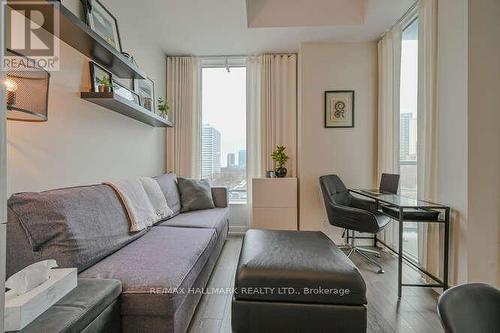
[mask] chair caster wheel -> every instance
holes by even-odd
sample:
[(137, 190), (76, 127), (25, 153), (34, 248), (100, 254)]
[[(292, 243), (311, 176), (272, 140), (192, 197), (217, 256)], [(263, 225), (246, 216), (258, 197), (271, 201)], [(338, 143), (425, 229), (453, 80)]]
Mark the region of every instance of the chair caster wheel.
[(379, 269), (377, 273), (379, 274), (383, 274), (386, 272), (382, 269)]

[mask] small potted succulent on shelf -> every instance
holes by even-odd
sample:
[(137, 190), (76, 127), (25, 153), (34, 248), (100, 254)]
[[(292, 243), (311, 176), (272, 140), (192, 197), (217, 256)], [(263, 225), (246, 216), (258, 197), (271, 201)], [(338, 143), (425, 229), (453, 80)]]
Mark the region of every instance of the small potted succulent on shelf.
[(285, 153), (286, 147), (282, 145), (278, 145), (272, 154), (272, 158), (275, 162), (276, 167), (275, 170), (275, 176), (279, 178), (281, 178), (286, 177), (287, 173), (287, 169), (284, 167), (289, 158), (289, 156)]
[(98, 91), (101, 93), (107, 92), (111, 92), (112, 88), (112, 84), (110, 79), (109, 76), (105, 75), (101, 78), (97, 78), (98, 83), (99, 83), (98, 87)]
[(161, 116), (168, 120), (168, 118), (171, 108), (169, 104), (166, 100), (165, 98), (161, 97), (159, 98), (158, 99), (158, 111), (159, 111)]

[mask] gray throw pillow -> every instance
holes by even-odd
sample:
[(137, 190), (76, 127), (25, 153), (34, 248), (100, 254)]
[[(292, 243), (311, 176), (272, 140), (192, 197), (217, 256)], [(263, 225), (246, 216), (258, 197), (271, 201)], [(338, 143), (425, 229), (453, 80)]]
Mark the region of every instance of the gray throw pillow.
[(178, 186), (182, 205), (181, 212), (185, 212), (197, 210), (207, 209), (211, 209), (215, 208), (213, 200), (211, 191), (211, 187), (208, 180), (198, 180), (192, 179), (178, 178)]
[(166, 199), (168, 205), (172, 210), (174, 214), (172, 217), (178, 215), (181, 208), (181, 204), (179, 192), (177, 184), (177, 176), (173, 173), (168, 173), (155, 177), (155, 178), (159, 184), (162, 191)]

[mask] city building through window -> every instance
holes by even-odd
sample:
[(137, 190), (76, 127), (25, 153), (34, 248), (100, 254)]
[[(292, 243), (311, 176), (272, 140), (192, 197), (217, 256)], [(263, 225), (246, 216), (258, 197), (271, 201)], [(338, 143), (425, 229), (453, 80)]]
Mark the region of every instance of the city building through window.
[(226, 62), (222, 62), (220, 66), (214, 65), (202, 68), (202, 137), (201, 164), (202, 178), (209, 179), (213, 186), (223, 186), (229, 188), (230, 203), (247, 203), (246, 150), (246, 66), (228, 66)]

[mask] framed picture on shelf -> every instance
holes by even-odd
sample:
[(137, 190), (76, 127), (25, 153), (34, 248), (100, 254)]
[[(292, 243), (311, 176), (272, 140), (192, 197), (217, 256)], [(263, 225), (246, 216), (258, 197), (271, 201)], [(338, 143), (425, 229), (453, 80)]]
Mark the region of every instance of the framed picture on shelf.
[(112, 74), (108, 71), (94, 62), (89, 63), (90, 68), (91, 90), (93, 92), (112, 92)]
[(99, 0), (81, 0), (86, 1), (87, 23), (91, 29), (104, 39), (108, 43), (121, 53), (122, 49), (120, 37), (117, 20), (104, 6)]
[(154, 113), (156, 113), (155, 102), (154, 87), (154, 83), (151, 79), (147, 78), (148, 79), (134, 79), (134, 91), (140, 96), (141, 106)]
[(117, 95), (130, 102), (140, 105), (140, 100), (139, 96), (136, 92), (132, 91), (121, 84), (115, 80), (113, 80), (113, 92)]
[(86, 23), (87, 17), (88, 1), (86, 0), (59, 0), (60, 4), (62, 5), (81, 20)]
[(324, 128), (354, 128), (354, 108), (355, 92), (352, 90), (337, 90), (335, 91), (325, 91), (325, 103)]

